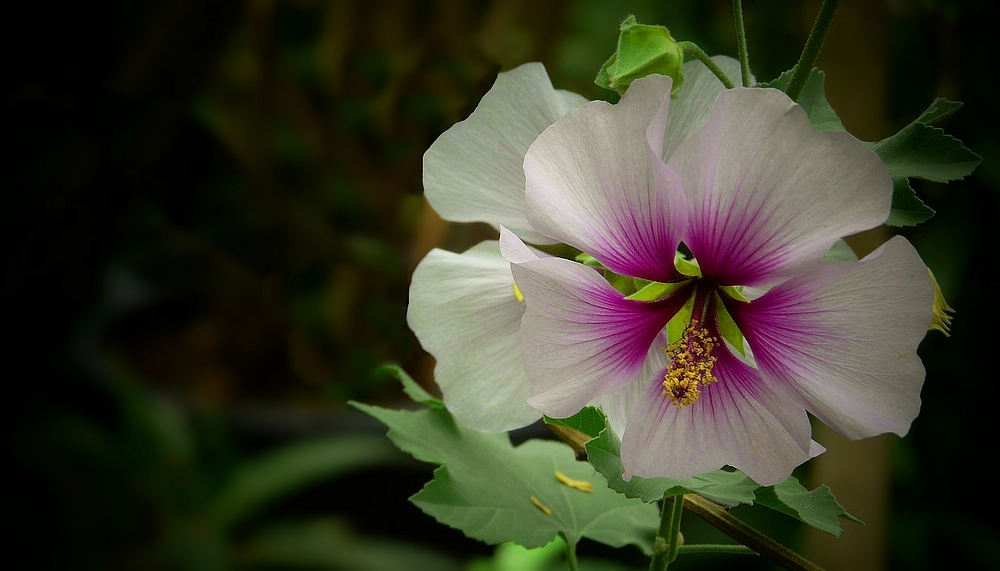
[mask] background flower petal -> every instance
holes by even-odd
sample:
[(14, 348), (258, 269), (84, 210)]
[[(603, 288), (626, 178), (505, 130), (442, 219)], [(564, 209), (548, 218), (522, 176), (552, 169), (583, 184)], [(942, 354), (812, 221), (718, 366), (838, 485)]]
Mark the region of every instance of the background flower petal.
[(888, 432), (904, 435), (919, 411), (924, 369), (915, 349), (930, 325), (934, 290), (927, 269), (914, 249), (903, 237), (895, 237), (858, 263), (829, 262), (821, 264), (816, 270), (783, 283), (749, 304), (732, 303), (729, 310), (748, 340), (764, 377), (799, 393), (808, 410), (845, 437), (856, 439)]
[(531, 243), (554, 243), (533, 230), (525, 216), (523, 163), (525, 152), (540, 133), (566, 112), (585, 103), (585, 98), (571, 92), (553, 89), (543, 65), (537, 62), (525, 64), (500, 75), (469, 118), (454, 125), (438, 138), (425, 153), (423, 160), (423, 181), (426, 198), (441, 217), (447, 220), (459, 222), (484, 221), (496, 227), (503, 224)]
[(437, 360), (434, 376), (442, 391), (446, 407), (465, 425), (482, 431), (501, 432), (524, 426), (540, 418), (541, 414), (526, 404), (530, 386), (521, 361), (520, 321), (526, 305), (516, 299), (510, 265), (500, 254), (498, 241), (485, 241), (460, 254), (434, 249), (420, 262), (413, 275), (407, 321), (423, 347)]
[(707, 123), (680, 145), (668, 163), (680, 178), (690, 203), (690, 217), (683, 241), (696, 256), (705, 275), (727, 285), (757, 286), (777, 283), (809, 264), (818, 262), (838, 238), (880, 225), (888, 216), (892, 192), (892, 180), (878, 156), (846, 132), (814, 132), (805, 113), (782, 92), (772, 89), (752, 89), (734, 88), (719, 95)]
[(676, 276), (672, 258), (684, 225), (686, 200), (675, 178), (647, 141), (647, 129), (656, 119), (661, 124), (670, 102), (671, 79), (663, 76), (650, 76), (633, 82), (617, 106), (599, 101), (589, 103), (561, 118), (537, 138), (526, 154), (524, 164), (528, 218), (534, 228), (547, 236), (585, 251), (617, 273), (659, 281), (668, 281)]
[(621, 455), (626, 477), (664, 477), (684, 479), (729, 465), (738, 468), (762, 485), (773, 485), (785, 480), (795, 467), (809, 459), (811, 445), (809, 421), (804, 409), (792, 399), (782, 399), (761, 381), (759, 373), (725, 350), (720, 350), (714, 370), (718, 382), (701, 388), (701, 395), (695, 403), (680, 409), (662, 394), (664, 369), (643, 381), (645, 393), (631, 412), (622, 439)]

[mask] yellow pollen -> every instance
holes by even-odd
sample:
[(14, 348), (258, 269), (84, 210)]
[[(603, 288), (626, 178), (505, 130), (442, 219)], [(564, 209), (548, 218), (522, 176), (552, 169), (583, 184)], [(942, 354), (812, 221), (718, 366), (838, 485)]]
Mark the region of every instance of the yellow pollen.
[(516, 283), (513, 283), (513, 289), (515, 297), (516, 298), (518, 302), (523, 302), (524, 299), (522, 294), (519, 289)]
[(711, 336), (707, 329), (699, 327), (698, 321), (692, 321), (682, 338), (676, 342), (664, 348), (667, 355), (671, 360), (664, 377), (662, 394), (670, 399), (675, 406), (682, 408), (696, 402), (700, 394), (699, 385), (704, 386), (717, 382), (717, 378), (711, 373), (717, 358), (710, 354), (718, 344), (718, 339)]

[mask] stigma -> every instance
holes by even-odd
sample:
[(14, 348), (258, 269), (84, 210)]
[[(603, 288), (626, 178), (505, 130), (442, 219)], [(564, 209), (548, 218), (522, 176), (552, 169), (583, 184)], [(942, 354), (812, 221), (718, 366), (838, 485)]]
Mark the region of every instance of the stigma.
[(719, 343), (718, 339), (712, 336), (708, 330), (702, 327), (699, 320), (693, 319), (681, 339), (663, 348), (671, 361), (665, 373), (663, 384), (663, 396), (668, 397), (673, 404), (679, 408), (691, 405), (698, 400), (700, 393), (699, 386), (706, 386), (719, 380), (712, 373), (717, 358), (712, 355), (713, 350)]

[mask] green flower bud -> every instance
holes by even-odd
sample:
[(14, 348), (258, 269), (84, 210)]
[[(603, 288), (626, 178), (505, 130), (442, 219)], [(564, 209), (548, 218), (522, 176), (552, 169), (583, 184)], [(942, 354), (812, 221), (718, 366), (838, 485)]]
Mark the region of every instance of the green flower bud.
[(682, 49), (671, 35), (666, 27), (638, 24), (634, 16), (630, 16), (621, 23), (617, 50), (605, 63), (595, 80), (597, 85), (623, 94), (632, 81), (653, 74), (661, 74), (673, 78), (673, 93), (677, 92), (684, 80), (682, 71), (684, 55)]

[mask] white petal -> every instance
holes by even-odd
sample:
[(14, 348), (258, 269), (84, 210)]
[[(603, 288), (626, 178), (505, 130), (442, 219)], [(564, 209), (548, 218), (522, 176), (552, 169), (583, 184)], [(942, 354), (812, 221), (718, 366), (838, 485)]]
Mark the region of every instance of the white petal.
[(407, 321), (423, 347), (436, 358), (435, 379), (441, 389), (446, 407), (463, 424), (482, 431), (501, 432), (524, 426), (540, 418), (541, 414), (526, 404), (530, 388), (521, 360), (520, 322), (526, 305), (516, 299), (509, 263), (501, 256), (497, 241), (485, 241), (460, 254), (434, 249), (419, 264), (412, 278)]
[(539, 232), (589, 253), (617, 273), (659, 281), (668, 281), (676, 276), (672, 258), (683, 229), (686, 200), (676, 180), (651, 146), (656, 132), (663, 133), (663, 127), (655, 128), (650, 124), (661, 124), (669, 106), (671, 79), (663, 76), (650, 76), (633, 82), (617, 106), (598, 101), (589, 103), (565, 115), (539, 136), (529, 149), (524, 162), (528, 219)]
[(814, 132), (806, 114), (782, 92), (774, 89), (752, 89), (734, 88), (719, 95), (707, 123), (680, 145), (668, 163), (680, 178), (689, 200), (691, 212), (683, 241), (695, 255), (705, 276), (727, 285), (761, 286), (774, 284), (822, 258), (838, 238), (880, 225), (889, 213), (893, 181), (877, 155), (846, 132)]
[(792, 400), (781, 398), (764, 385), (756, 371), (726, 352), (720, 353), (714, 372), (719, 381), (703, 388), (697, 401), (683, 408), (677, 408), (662, 393), (663, 370), (644, 382), (645, 393), (631, 413), (622, 440), (621, 456), (627, 479), (633, 476), (684, 479), (729, 465), (740, 469), (761, 485), (773, 485), (785, 480), (795, 467), (809, 459), (811, 446), (809, 421), (804, 409)]
[(732, 304), (731, 312), (752, 347), (762, 373), (775, 384), (799, 394), (807, 409), (836, 431), (853, 440), (887, 432), (904, 435), (919, 411), (924, 369), (915, 349), (931, 323), (934, 287), (918, 254), (906, 240), (897, 236), (858, 263), (826, 262), (810, 273), (785, 282), (749, 304)]
[(437, 139), (424, 155), (423, 180), (426, 198), (443, 219), (459, 222), (484, 221), (498, 228), (501, 223), (531, 243), (553, 243), (532, 229), (525, 216), (523, 158), (529, 146), (541, 132), (566, 112), (585, 103), (586, 99), (570, 92), (554, 89), (541, 63), (529, 63), (499, 75), (495, 83), (469, 118), (454, 125)]
[[(662, 156), (667, 161), (683, 140), (706, 123), (716, 98), (727, 89), (718, 78), (700, 61), (694, 60), (684, 64), (685, 81), (676, 97), (672, 99), (666, 125), (666, 133), (664, 138)], [(732, 81), (739, 83), (741, 70), (739, 61), (726, 56), (716, 56), (712, 59)]]

